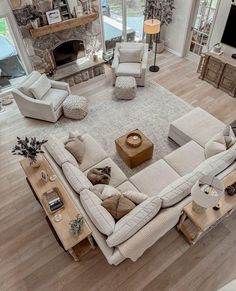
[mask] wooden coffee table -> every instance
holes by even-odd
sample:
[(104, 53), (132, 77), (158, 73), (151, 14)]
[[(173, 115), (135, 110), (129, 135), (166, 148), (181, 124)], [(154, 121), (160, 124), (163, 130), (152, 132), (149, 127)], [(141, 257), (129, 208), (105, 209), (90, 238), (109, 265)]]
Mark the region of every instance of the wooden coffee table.
[[(195, 212), (192, 209), (192, 202), (185, 206), (183, 210), (183, 214), (178, 225), (177, 224), (177, 229), (182, 232), (185, 237), (190, 244), (194, 244), (206, 233), (219, 223), (226, 217), (230, 215), (236, 208), (236, 193), (234, 196), (230, 196), (225, 192), (223, 196), (221, 197), (220, 202), (220, 209), (216, 211), (212, 208), (208, 208), (205, 212), (200, 214)], [(232, 184), (236, 181), (236, 169), (229, 174), (225, 177), (223, 179), (224, 188)]]
[[(124, 135), (115, 140), (116, 148), (116, 149), (118, 153), (122, 159), (127, 165), (128, 167), (133, 168), (148, 160), (152, 158), (153, 152), (153, 148), (154, 148), (153, 144), (139, 129), (135, 129), (135, 130)], [(142, 143), (137, 147), (133, 147), (129, 145), (128, 145), (126, 141), (127, 137), (130, 133), (137, 133), (141, 136), (142, 140)]]

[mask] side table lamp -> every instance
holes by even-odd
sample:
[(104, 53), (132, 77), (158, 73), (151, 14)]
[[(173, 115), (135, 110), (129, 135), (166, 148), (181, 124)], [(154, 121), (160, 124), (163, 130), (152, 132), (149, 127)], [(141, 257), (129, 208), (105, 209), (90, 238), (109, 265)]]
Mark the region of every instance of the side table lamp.
[(192, 188), (191, 191), (191, 195), (193, 199), (192, 206), (193, 210), (199, 214), (205, 212), (207, 208), (210, 208), (216, 206), (224, 192), (224, 187), (222, 182), (217, 178), (213, 176), (207, 175), (199, 179)]

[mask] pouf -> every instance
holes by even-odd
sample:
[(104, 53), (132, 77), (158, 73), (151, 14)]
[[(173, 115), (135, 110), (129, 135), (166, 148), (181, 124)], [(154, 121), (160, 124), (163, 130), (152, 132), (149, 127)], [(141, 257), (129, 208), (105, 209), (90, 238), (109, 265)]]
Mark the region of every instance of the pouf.
[(82, 119), (87, 115), (88, 111), (88, 102), (86, 98), (82, 96), (73, 95), (69, 95), (65, 100), (63, 103), (63, 106), (64, 116), (68, 118), (81, 120)]
[(130, 76), (118, 76), (116, 80), (114, 92), (114, 96), (118, 99), (121, 99), (130, 100), (134, 98), (135, 98), (137, 89), (136, 81), (134, 77)]

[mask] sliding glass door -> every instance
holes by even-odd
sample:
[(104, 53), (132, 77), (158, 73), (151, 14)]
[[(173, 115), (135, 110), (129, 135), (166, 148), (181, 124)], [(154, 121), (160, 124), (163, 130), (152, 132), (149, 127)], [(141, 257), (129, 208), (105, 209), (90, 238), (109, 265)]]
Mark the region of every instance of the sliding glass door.
[(145, 0), (102, 0), (103, 22), (104, 32), (105, 46), (106, 50), (114, 48), (116, 43), (123, 40), (130, 41), (138, 41), (142, 40), (143, 36), (143, 24), (144, 18), (143, 13), (145, 2)]

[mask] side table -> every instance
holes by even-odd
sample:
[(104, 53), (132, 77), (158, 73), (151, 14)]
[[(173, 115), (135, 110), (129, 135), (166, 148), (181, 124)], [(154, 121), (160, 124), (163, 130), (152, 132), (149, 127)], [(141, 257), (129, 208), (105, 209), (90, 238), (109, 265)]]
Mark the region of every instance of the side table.
[[(77, 236), (73, 235), (70, 230), (70, 221), (74, 219), (80, 214), (78, 209), (72, 200), (62, 184), (58, 177), (54, 182), (48, 181), (46, 184), (41, 178), (41, 171), (46, 171), (49, 176), (55, 175), (49, 163), (43, 155), (40, 167), (36, 168), (31, 167), (27, 159), (20, 161), (20, 163), (26, 175), (26, 179), (30, 186), (33, 193), (35, 197), (41, 205), (46, 215), (47, 221), (54, 235), (64, 250), (71, 254), (75, 261), (79, 261), (79, 257), (85, 253), (90, 249), (95, 249), (94, 242), (92, 236), (92, 232), (85, 220), (82, 226), (80, 234)], [(64, 208), (59, 210), (54, 213), (51, 213), (44, 203), (43, 194), (47, 191), (51, 190), (53, 188), (58, 188), (63, 199), (64, 204)], [(55, 217), (56, 214), (60, 214), (62, 217), (61, 221), (56, 222)], [(90, 244), (86, 244), (86, 240)]]
[[(177, 229), (182, 232), (185, 237), (190, 244), (194, 244), (206, 233), (228, 216), (235, 210), (236, 206), (236, 193), (234, 196), (230, 196), (225, 192), (219, 201), (220, 205), (220, 210), (215, 210), (212, 208), (208, 208), (205, 212), (200, 214), (195, 212), (192, 209), (192, 202), (185, 206), (183, 210), (183, 214), (178, 225), (177, 224)], [(224, 188), (232, 184), (236, 181), (236, 169), (229, 174), (223, 178)]]

